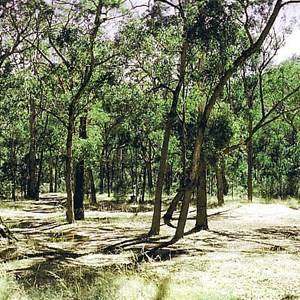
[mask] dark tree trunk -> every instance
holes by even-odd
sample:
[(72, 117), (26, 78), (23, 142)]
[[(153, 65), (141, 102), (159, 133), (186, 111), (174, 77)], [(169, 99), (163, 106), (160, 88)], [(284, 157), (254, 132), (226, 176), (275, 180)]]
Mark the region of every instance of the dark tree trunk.
[(172, 180), (172, 166), (169, 164), (168, 163), (166, 167), (165, 182), (165, 191), (167, 195), (170, 195), (171, 194)]
[(51, 151), (50, 150), (50, 155), (48, 167), (49, 169), (49, 191), (50, 193), (54, 192), (54, 186), (53, 169), (53, 159)]
[(89, 179), (90, 189), (91, 201), (90, 199), (91, 204), (95, 204), (97, 203), (96, 196), (96, 191), (94, 179), (93, 173), (91, 168), (88, 168), (87, 170)]
[(105, 123), (105, 147), (104, 151), (105, 163), (105, 171), (106, 185), (108, 197), (110, 197), (111, 191), (111, 178), (109, 157), (110, 155), (109, 147), (108, 132), (107, 126)]
[(12, 183), (11, 190), (11, 196), (13, 201), (15, 201), (17, 200), (16, 193), (16, 184), (17, 180), (16, 176), (17, 176), (16, 164), (16, 160), (15, 145), (14, 139), (11, 140), (10, 150), (10, 154), (11, 172), (11, 179)]
[(56, 157), (55, 163), (55, 167), (54, 182), (54, 192), (58, 192), (59, 186), (60, 169), (60, 166), (59, 157)]
[(36, 200), (39, 200), (40, 188), (42, 177), (43, 163), (44, 155), (44, 151), (45, 150), (41, 149), (39, 162), (38, 173), (37, 179), (36, 196)]
[(73, 110), (71, 106), (69, 109), (68, 125), (67, 130), (66, 155), (66, 165), (65, 174), (66, 172), (65, 179), (66, 187), (67, 199), (67, 203), (66, 208), (67, 210), (66, 214), (66, 218), (68, 223), (72, 223), (75, 221), (74, 216), (74, 205), (72, 193), (72, 150), (73, 136), (75, 124), (75, 120)]
[(105, 177), (105, 163), (104, 165), (105, 157), (105, 153), (104, 148), (102, 151), (100, 164), (99, 169), (99, 192), (100, 194), (104, 194), (104, 187), (105, 183), (104, 185)]
[[(80, 161), (76, 163), (75, 172), (75, 180), (74, 203), (74, 214), (75, 220), (83, 220), (84, 218), (84, 198), (85, 176), (85, 163), (84, 159), (81, 159)], [(87, 137), (86, 126), (87, 117), (83, 115), (80, 119), (79, 134), (79, 138), (84, 139), (88, 138)]]
[(223, 175), (222, 166), (220, 162), (218, 162), (216, 168), (216, 172), (217, 190), (217, 195), (218, 205), (220, 206), (224, 205), (225, 201), (224, 200), (224, 190)]
[[(44, 149), (45, 147), (43, 141), (40, 146), (40, 157), (39, 161), (38, 172), (36, 186), (36, 200), (39, 200), (40, 189), (42, 178), (43, 171), (44, 153)], [(48, 114), (45, 121), (43, 135), (45, 135), (47, 130), (48, 124), (48, 118), (49, 120)]]
[(75, 220), (83, 220), (84, 218), (84, 204), (83, 206), (84, 199), (84, 195), (85, 169), (85, 164), (84, 160), (81, 160), (75, 164), (75, 186), (73, 199), (74, 203), (74, 214)]
[(252, 115), (253, 103), (253, 99), (254, 95), (249, 95), (248, 98), (248, 132), (249, 140), (247, 144), (247, 191), (248, 201), (252, 203), (253, 197), (253, 141), (252, 137), (253, 133), (253, 119)]
[(145, 201), (145, 196), (146, 184), (147, 174), (147, 170), (146, 165), (143, 170), (142, 186), (141, 194), (141, 198), (140, 203), (144, 203)]
[(198, 230), (207, 230), (208, 228), (207, 211), (207, 202), (206, 175), (207, 170), (205, 156), (204, 158), (204, 154), (202, 154), (200, 158), (199, 175), (199, 185), (197, 193), (197, 208), (196, 221), (195, 228)]
[(148, 154), (148, 160), (146, 162), (147, 175), (148, 181), (148, 187), (150, 191), (151, 192), (153, 188), (153, 183), (152, 166), (152, 151), (151, 142), (149, 139), (148, 147), (149, 145)]
[(251, 202), (253, 201), (253, 144), (252, 137), (247, 144), (247, 184), (247, 193), (248, 201)]
[(30, 99), (29, 107), (30, 113), (29, 120), (30, 142), (29, 148), (28, 163), (28, 182), (27, 191), (26, 195), (28, 199), (35, 199), (36, 197), (37, 190), (36, 173), (37, 168), (36, 157), (36, 138), (35, 134), (36, 118), (36, 109), (34, 101), (31, 96)]
[(176, 195), (173, 199), (167, 211), (163, 217), (164, 221), (165, 224), (170, 225), (174, 211), (175, 211), (178, 204), (182, 199), (184, 194), (184, 188), (183, 188), (179, 190)]

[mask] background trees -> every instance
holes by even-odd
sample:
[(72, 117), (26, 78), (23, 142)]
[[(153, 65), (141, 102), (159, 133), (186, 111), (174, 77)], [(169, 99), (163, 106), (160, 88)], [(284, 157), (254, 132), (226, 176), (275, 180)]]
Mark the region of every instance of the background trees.
[[(88, 190), (93, 196), (92, 202), (96, 203), (95, 191), (108, 194), (118, 201), (154, 201), (154, 212), (150, 234), (159, 234), (163, 192), (171, 195), (178, 192), (164, 220), (169, 222), (178, 201), (182, 201), (176, 238), (182, 237), (191, 197), (197, 195), (198, 208), (197, 229), (207, 228), (206, 210), (207, 192), (215, 194), (221, 206), (227, 191), (248, 190), (248, 200), (252, 200), (252, 195), (275, 197), (299, 196), (299, 60), (294, 58), (278, 66), (272, 65), (272, 58), (281, 43), (270, 33), (282, 8), (294, 1), (275, 1), (268, 3), (253, 1), (226, 2), (222, 1), (182, 1), (176, 2), (158, 1), (141, 17), (133, 17), (122, 5), (122, 1), (100, 1), (54, 2), (22, 2), (18, 4), (3, 3), (1, 7), (1, 80), (0, 104), (1, 118), (0, 132), (1, 154), (0, 162), (1, 194), (5, 197), (7, 191), (15, 201), (19, 193), (32, 199), (37, 199), (41, 189), (67, 191), (67, 222), (84, 218), (84, 195)], [(107, 36), (107, 24), (118, 24), (118, 30)], [(121, 24), (117, 22), (121, 14), (124, 18)]]

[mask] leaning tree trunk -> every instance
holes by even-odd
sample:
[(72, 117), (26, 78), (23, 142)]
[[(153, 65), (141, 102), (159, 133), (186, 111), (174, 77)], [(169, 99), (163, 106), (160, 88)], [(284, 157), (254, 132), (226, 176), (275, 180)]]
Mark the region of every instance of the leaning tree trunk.
[(164, 178), (166, 168), (168, 151), (172, 125), (176, 117), (176, 112), (180, 94), (182, 87), (184, 83), (185, 71), (186, 73), (187, 55), (189, 46), (187, 41), (184, 41), (180, 58), (180, 63), (179, 78), (178, 83), (175, 90), (173, 94), (172, 104), (165, 124), (165, 128), (164, 132), (163, 143), (161, 151), (160, 165), (159, 166), (155, 192), (155, 196), (154, 211), (153, 215), (151, 228), (148, 235), (155, 235), (159, 234), (160, 229), (160, 225), (162, 202), (162, 197)]
[[(75, 184), (74, 199), (73, 197), (74, 203), (74, 214), (75, 220), (83, 220), (84, 218), (84, 197), (85, 175), (85, 163), (84, 159), (81, 159), (80, 161), (76, 163), (75, 172)], [(82, 116), (80, 119), (79, 134), (79, 138), (84, 139), (88, 138), (87, 137), (86, 124), (87, 118), (86, 116)]]
[(206, 160), (203, 153), (202, 153), (200, 157), (199, 176), (199, 184), (197, 196), (197, 209), (196, 220), (195, 229), (200, 230), (207, 230), (208, 228), (207, 211), (207, 190), (206, 188), (207, 184), (206, 179), (206, 175), (207, 169)]
[(197, 133), (193, 153), (190, 176), (188, 183), (185, 188), (185, 192), (183, 197), (181, 209), (174, 239), (181, 239), (184, 235), (184, 230), (187, 218), (190, 201), (192, 194), (199, 176), (199, 171), (200, 153), (201, 153), (206, 125), (206, 118), (205, 114), (203, 118), (202, 116), (197, 131)]
[(182, 199), (184, 194), (184, 188), (181, 188), (177, 193), (175, 197), (173, 199), (167, 211), (163, 217), (164, 221), (165, 224), (170, 225), (171, 225), (171, 222), (174, 211), (175, 211), (178, 204)]
[(160, 162), (156, 184), (154, 209), (151, 228), (149, 232), (149, 235), (155, 235), (159, 234), (160, 228), (161, 211), (162, 205), (162, 193), (163, 189), (164, 177), (166, 167), (168, 150), (170, 137), (171, 133), (171, 127), (172, 121), (173, 119), (171, 114), (169, 114), (169, 116), (166, 122), (164, 133), (163, 145), (162, 145)]

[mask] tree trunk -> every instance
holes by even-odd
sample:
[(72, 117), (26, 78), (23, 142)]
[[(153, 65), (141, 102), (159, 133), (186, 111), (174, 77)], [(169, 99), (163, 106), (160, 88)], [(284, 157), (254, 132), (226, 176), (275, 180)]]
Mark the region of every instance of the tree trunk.
[(206, 183), (207, 185), (206, 178), (206, 171), (207, 173), (206, 161), (203, 153), (200, 158), (199, 175), (199, 186), (197, 196), (197, 209), (196, 220), (195, 229), (200, 230), (207, 230), (208, 228), (207, 211), (207, 196)]
[(102, 151), (100, 164), (99, 169), (99, 192), (100, 194), (104, 194), (104, 189), (105, 173), (105, 163), (104, 165), (105, 157), (105, 153), (104, 148)]
[(109, 157), (110, 155), (109, 148), (108, 131), (106, 123), (104, 128), (105, 130), (105, 147), (104, 151), (105, 163), (105, 174), (107, 187), (107, 191), (108, 197), (110, 197), (111, 191), (111, 183), (110, 168)]
[[(40, 145), (39, 162), (37, 178), (36, 187), (36, 194), (35, 199), (38, 200), (39, 200), (40, 188), (42, 180), (43, 169), (44, 155), (44, 151), (45, 147), (44, 142), (41, 142)], [(42, 135), (45, 135), (47, 130), (49, 117), (47, 114)]]
[(169, 196), (171, 194), (172, 180), (172, 165), (171, 165), (167, 163), (165, 174), (165, 193)]
[(172, 104), (165, 125), (163, 141), (163, 146), (162, 144), (160, 163), (158, 171), (158, 175), (156, 185), (155, 196), (154, 211), (153, 215), (151, 228), (148, 235), (155, 235), (159, 234), (160, 228), (161, 211), (162, 203), (162, 195), (164, 179), (165, 171), (166, 167), (169, 144), (170, 137), (172, 124), (176, 116), (176, 112), (180, 94), (182, 87), (184, 83), (185, 71), (186, 73), (187, 55), (189, 46), (187, 41), (184, 41), (182, 48), (180, 59), (180, 63), (179, 78), (178, 83), (175, 90), (173, 94)]
[(54, 192), (58, 192), (59, 186), (60, 169), (59, 157), (56, 157), (55, 163), (55, 167), (54, 182)]
[(176, 209), (177, 206), (179, 202), (180, 201), (182, 200), (184, 193), (184, 188), (183, 188), (179, 190), (176, 195), (173, 199), (167, 211), (163, 217), (164, 221), (165, 224), (170, 225), (170, 222), (172, 219), (173, 214)]
[(36, 172), (37, 167), (36, 160), (36, 135), (35, 137), (36, 109), (34, 99), (30, 96), (29, 110), (30, 110), (29, 122), (30, 140), (29, 150), (28, 161), (28, 175), (27, 198), (30, 199), (35, 199), (37, 191)]
[(220, 206), (224, 205), (225, 201), (224, 200), (224, 189), (223, 176), (223, 172), (221, 162), (217, 162), (216, 171), (217, 190), (217, 194), (218, 206)]
[(250, 95), (249, 97), (248, 95), (248, 132), (249, 140), (247, 144), (247, 191), (248, 201), (252, 203), (253, 195), (253, 141), (252, 137), (253, 133), (253, 119), (252, 115), (253, 103), (253, 99), (254, 95)]
[(190, 201), (194, 188), (199, 176), (200, 155), (202, 148), (207, 120), (205, 114), (199, 123), (194, 147), (192, 160), (191, 169), (189, 180), (187, 186), (186, 184), (185, 192), (183, 197), (181, 209), (179, 218), (175, 235), (174, 239), (181, 239), (184, 235), (184, 230), (187, 218)]
[(17, 200), (16, 193), (16, 184), (17, 180), (16, 175), (17, 177), (16, 160), (15, 145), (14, 138), (11, 139), (10, 151), (10, 155), (11, 171), (11, 181), (12, 179), (11, 194), (12, 200), (15, 201)]
[[(80, 161), (76, 163), (75, 172), (75, 186), (74, 199), (73, 197), (74, 203), (74, 214), (75, 220), (83, 220), (84, 218), (84, 197), (85, 175), (85, 163), (84, 159), (81, 159)], [(83, 115), (80, 119), (79, 134), (79, 138), (84, 139), (88, 138), (87, 137), (86, 126), (87, 117)]]
[(74, 131), (75, 121), (74, 115), (71, 107), (70, 106), (69, 113), (67, 132), (66, 153), (66, 168), (65, 173), (66, 171), (65, 180), (66, 186), (67, 200), (67, 204), (66, 208), (67, 210), (66, 215), (66, 219), (68, 223), (72, 223), (75, 221), (74, 216), (74, 204), (72, 194), (72, 151), (73, 135)]
[(247, 184), (247, 191), (248, 201), (251, 202), (253, 201), (253, 142), (252, 137), (247, 144)]
[(49, 169), (49, 191), (50, 193), (54, 192), (54, 186), (53, 169), (53, 159), (51, 151), (50, 150), (50, 155), (48, 167)]
[(88, 168), (87, 170), (89, 179), (90, 187), (90, 192), (91, 198), (90, 203), (92, 204), (96, 204), (97, 202), (96, 195), (96, 191), (94, 179), (93, 172), (91, 168)]
[[(39, 200), (40, 187), (42, 178), (42, 172), (44, 156), (44, 151), (45, 150), (41, 149), (39, 163), (38, 174), (37, 178), (36, 193), (36, 198), (34, 199)], [(41, 147), (43, 147), (42, 144)]]
[(171, 134), (171, 126), (173, 118), (170, 114), (166, 122), (164, 133), (163, 145), (162, 145), (160, 162), (157, 179), (155, 192), (155, 196), (154, 211), (152, 219), (152, 223), (151, 228), (149, 232), (149, 235), (155, 235), (159, 234), (160, 230), (161, 209), (162, 205), (162, 193), (163, 189), (164, 177), (166, 166), (168, 150), (170, 136)]
[(148, 187), (150, 191), (151, 192), (153, 188), (153, 183), (152, 166), (152, 151), (151, 142), (149, 138), (148, 147), (149, 145), (148, 154), (148, 160), (146, 162), (147, 173), (148, 183)]
[(147, 174), (147, 170), (146, 165), (143, 169), (142, 187), (141, 194), (141, 198), (140, 203), (144, 203), (145, 202), (145, 198), (146, 182)]

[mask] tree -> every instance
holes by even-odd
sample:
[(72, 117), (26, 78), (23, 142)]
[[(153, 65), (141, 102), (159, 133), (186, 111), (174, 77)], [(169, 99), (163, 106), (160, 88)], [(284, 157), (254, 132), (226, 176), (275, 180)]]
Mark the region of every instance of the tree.
[(200, 155), (203, 143), (206, 126), (213, 108), (218, 98), (221, 94), (227, 82), (237, 69), (255, 53), (260, 50), (263, 43), (270, 31), (280, 11), (283, 7), (291, 2), (276, 1), (272, 11), (266, 23), (256, 41), (252, 38), (250, 39), (249, 43), (236, 58), (232, 59), (229, 67), (225, 67), (224, 72), (220, 77), (212, 92), (208, 98), (203, 115), (198, 117), (197, 128), (197, 132), (193, 155), (191, 172), (190, 173), (189, 183), (185, 189), (185, 193), (182, 204), (177, 229), (175, 235), (175, 239), (182, 238), (184, 233), (184, 229), (188, 212), (188, 209), (192, 192), (194, 188), (199, 171), (199, 167)]
[[(49, 103), (43, 103), (43, 109), (60, 120), (67, 129), (65, 161), (66, 160), (65, 178), (67, 197), (67, 221), (70, 223), (74, 222), (74, 208), (72, 188), (72, 156), (73, 136), (75, 131), (76, 121), (77, 117), (84, 111), (95, 98), (93, 94), (88, 95), (87, 91), (95, 69), (106, 64), (111, 59), (116, 55), (113, 53), (109, 53), (108, 43), (101, 49), (96, 48), (100, 39), (98, 33), (101, 25), (107, 20), (104, 16), (108, 14), (112, 8), (116, 8), (119, 4), (119, 1), (98, 1), (95, 3), (91, 1), (78, 4), (74, 3), (66, 4), (55, 2), (50, 6), (45, 5), (44, 9), (41, 13), (46, 21), (46, 26), (40, 34), (39, 39), (46, 35), (47, 41), (42, 40), (35, 46), (38, 50), (42, 61), (46, 64), (46, 69), (49, 75), (47, 79), (51, 81), (53, 89), (51, 92), (52, 99), (56, 99), (59, 94), (59, 102), (55, 101), (52, 105)], [(28, 40), (27, 43), (33, 43)]]

